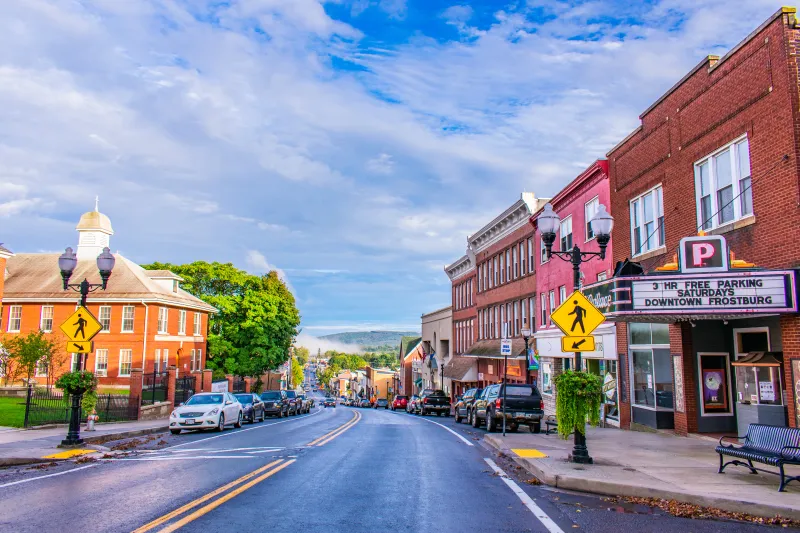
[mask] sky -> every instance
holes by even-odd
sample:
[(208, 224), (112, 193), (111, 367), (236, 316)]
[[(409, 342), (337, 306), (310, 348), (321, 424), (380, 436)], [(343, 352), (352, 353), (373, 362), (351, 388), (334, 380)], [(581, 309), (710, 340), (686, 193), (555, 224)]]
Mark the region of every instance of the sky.
[(523, 190), (549, 198), (636, 127), (640, 113), (708, 54), (724, 54), (782, 5), (774, 1), (670, 0), (633, 1), (477, 0), (29, 0), (0, 2), (0, 242), (15, 252), (59, 251), (78, 242), (74, 228), (81, 214), (94, 208), (95, 195), (114, 226), (111, 248), (137, 262), (227, 261), (256, 274), (276, 268), (296, 296), (305, 334), (318, 335), (351, 330), (420, 329), (420, 315), (450, 304), (450, 282), (442, 268), (464, 254), (467, 237), (516, 201)]

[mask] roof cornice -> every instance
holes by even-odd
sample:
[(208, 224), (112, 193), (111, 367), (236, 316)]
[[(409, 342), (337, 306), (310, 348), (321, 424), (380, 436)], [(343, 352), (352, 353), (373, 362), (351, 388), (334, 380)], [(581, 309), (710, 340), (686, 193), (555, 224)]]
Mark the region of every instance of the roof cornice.
[(468, 238), (468, 244), (474, 253), (479, 253), (521, 227), (527, 224), (530, 216), (539, 209), (540, 205), (544, 205), (545, 199), (538, 199), (533, 192), (523, 192), (518, 200), (494, 219)]
[(444, 269), (451, 281), (455, 280), (465, 275), (474, 269), (474, 262), (470, 260), (469, 255), (464, 255), (453, 263), (445, 267)]

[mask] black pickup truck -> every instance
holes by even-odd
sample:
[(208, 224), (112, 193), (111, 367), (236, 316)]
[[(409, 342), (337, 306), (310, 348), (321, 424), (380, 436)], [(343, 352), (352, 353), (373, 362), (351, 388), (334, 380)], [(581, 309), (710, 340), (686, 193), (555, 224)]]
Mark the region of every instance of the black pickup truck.
[[(512, 432), (516, 432), (520, 424), (528, 425), (532, 433), (539, 433), (541, 428), (541, 421), (544, 415), (541, 395), (535, 384), (508, 384), (506, 394), (506, 419), (507, 429)], [(503, 413), (503, 385), (496, 384), (485, 388), (474, 404), (473, 408), (472, 425), (477, 428), (485, 420), (487, 431), (492, 432), (502, 425)]]
[(422, 393), (421, 397), (418, 403), (418, 413), (423, 416), (430, 413), (435, 413), (439, 416), (449, 416), (450, 410), (450, 401), (448, 396), (441, 390), (425, 389)]

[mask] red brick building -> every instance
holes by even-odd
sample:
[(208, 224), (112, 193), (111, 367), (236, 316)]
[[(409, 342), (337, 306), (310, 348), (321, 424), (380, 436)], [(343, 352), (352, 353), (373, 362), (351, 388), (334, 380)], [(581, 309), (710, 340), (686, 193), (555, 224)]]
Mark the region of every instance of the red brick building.
[[(550, 321), (550, 315), (573, 291), (573, 272), (571, 264), (553, 255), (548, 261), (538, 228), (534, 235), (535, 260), (538, 270), (536, 274), (536, 292), (538, 296), (538, 312), (535, 317), (535, 331), (536, 348), (541, 359), (538, 383), (543, 395), (546, 415), (555, 415), (555, 390), (553, 379), (564, 370), (572, 367), (574, 354), (561, 352), (562, 332)], [(575, 244), (583, 251), (595, 252), (600, 250), (588, 221), (596, 214), (599, 205), (609, 207), (610, 193), (607, 160), (597, 160), (549, 201), (560, 218), (561, 223), (553, 246), (553, 250), (571, 250)], [(616, 328), (613, 322), (607, 322), (594, 331), (596, 351), (582, 353), (584, 369), (609, 380), (617, 380)], [(595, 258), (581, 265), (582, 286), (604, 280), (613, 276), (613, 242), (608, 245), (605, 260)], [(607, 395), (603, 413), (605, 421), (616, 426), (619, 422), (616, 394)], [(538, 211), (529, 219), (535, 228)]]
[[(102, 324), (103, 329), (94, 339), (94, 351), (88, 355), (85, 368), (98, 374), (100, 386), (128, 388), (132, 369), (143, 369), (145, 373), (175, 365), (179, 374), (193, 372), (199, 374), (205, 366), (208, 317), (217, 310), (180, 288), (181, 278), (168, 271), (148, 271), (119, 254), (114, 254), (116, 262), (106, 290), (92, 293), (88, 299), (88, 308)], [(79, 293), (64, 290), (58, 264), (59, 254), (20, 253), (7, 258), (0, 256), (0, 267), (6, 260), (0, 330), (4, 336), (22, 334), (41, 329), (64, 342), (64, 362), (56, 369), (38, 368), (36, 374), (37, 380), (45, 381), (48, 373), (60, 374), (78, 366), (79, 356), (67, 350), (65, 337), (58, 327), (75, 311), (80, 299)], [(113, 234), (109, 218), (95, 210), (83, 215), (78, 225), (79, 241), (76, 252), (79, 261), (70, 282), (79, 282), (85, 278), (92, 282), (100, 282), (95, 259)]]
[[(614, 260), (621, 261), (627, 258), (641, 266), (629, 265), (613, 280), (585, 288), (585, 293), (612, 297), (609, 316), (617, 322), (621, 425), (673, 428), (676, 433), (738, 433), (751, 422), (799, 426), (798, 395), (800, 387), (800, 321), (794, 270), (800, 262), (800, 85), (798, 78), (800, 34), (794, 8), (782, 8), (723, 57), (708, 56), (640, 115), (641, 125), (608, 153), (611, 190), (611, 212), (616, 219), (612, 239)], [(776, 352), (783, 363), (772, 367), (740, 367), (734, 364), (753, 352)], [(706, 239), (684, 240), (704, 231)]]

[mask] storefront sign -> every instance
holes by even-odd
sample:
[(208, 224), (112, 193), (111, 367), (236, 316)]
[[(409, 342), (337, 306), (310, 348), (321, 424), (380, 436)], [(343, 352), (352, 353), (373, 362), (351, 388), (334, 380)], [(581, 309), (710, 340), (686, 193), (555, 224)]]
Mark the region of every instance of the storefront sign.
[(602, 391), (605, 395), (608, 400), (613, 400), (616, 393), (617, 383), (612, 374), (606, 373), (604, 380)]
[(772, 382), (759, 382), (759, 387), (760, 397), (761, 401), (775, 401), (775, 394)]
[(220, 381), (212, 382), (211, 387), (211, 392), (228, 392), (228, 382), (229, 381), (225, 380), (224, 381)]
[(723, 236), (700, 236), (696, 237), (689, 237), (681, 239), (680, 244), (680, 270), (685, 273), (727, 271), (729, 267), (728, 264), (728, 253), (726, 241)]

